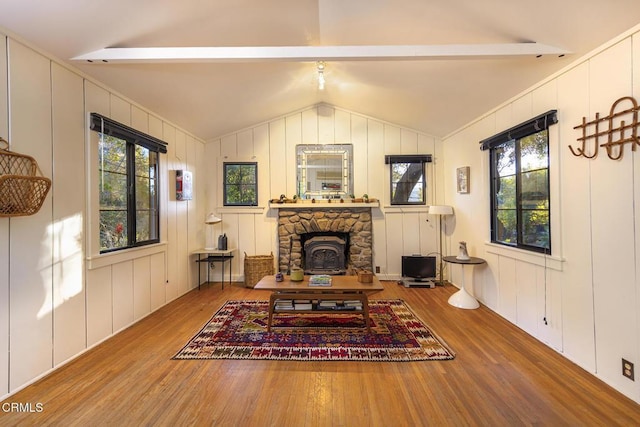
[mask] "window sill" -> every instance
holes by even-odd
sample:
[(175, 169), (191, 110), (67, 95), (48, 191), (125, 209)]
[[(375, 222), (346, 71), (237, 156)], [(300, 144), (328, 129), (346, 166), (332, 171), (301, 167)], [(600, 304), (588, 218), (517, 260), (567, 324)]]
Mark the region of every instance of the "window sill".
[(384, 209), (386, 213), (428, 213), (429, 208), (428, 205), (384, 205)]
[(550, 256), (539, 253), (523, 250), (489, 242), (485, 242), (485, 246), (488, 253), (514, 259), (531, 264), (559, 271), (562, 271), (562, 267), (565, 260), (563, 258), (555, 256)]
[(102, 254), (97, 254), (87, 258), (87, 268), (91, 270), (100, 268), (146, 256), (149, 256), (158, 253), (162, 253), (166, 252), (167, 246), (167, 242), (161, 242), (159, 243), (133, 248)]

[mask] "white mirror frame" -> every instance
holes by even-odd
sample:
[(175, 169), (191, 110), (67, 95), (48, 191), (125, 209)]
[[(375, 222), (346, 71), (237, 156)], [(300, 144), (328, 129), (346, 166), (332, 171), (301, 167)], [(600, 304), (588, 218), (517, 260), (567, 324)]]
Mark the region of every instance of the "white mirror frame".
[[(302, 144), (296, 146), (296, 154), (297, 172), (296, 176), (297, 186), (297, 195), (302, 199), (336, 199), (349, 197), (353, 192), (353, 144), (330, 144), (326, 145), (316, 144)], [(335, 161), (341, 165), (337, 167), (322, 167), (322, 165), (312, 164), (312, 158), (317, 156), (327, 156), (336, 157)], [(333, 169), (338, 169), (338, 174), (333, 176), (328, 173)], [(317, 176), (324, 173), (323, 177)]]

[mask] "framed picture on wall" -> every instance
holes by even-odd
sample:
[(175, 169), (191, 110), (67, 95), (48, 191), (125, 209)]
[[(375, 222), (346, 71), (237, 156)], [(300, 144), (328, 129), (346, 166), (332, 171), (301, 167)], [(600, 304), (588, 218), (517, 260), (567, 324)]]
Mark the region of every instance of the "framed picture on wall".
[(461, 194), (469, 194), (469, 177), (470, 167), (466, 166), (457, 168), (456, 173), (457, 188), (457, 192)]

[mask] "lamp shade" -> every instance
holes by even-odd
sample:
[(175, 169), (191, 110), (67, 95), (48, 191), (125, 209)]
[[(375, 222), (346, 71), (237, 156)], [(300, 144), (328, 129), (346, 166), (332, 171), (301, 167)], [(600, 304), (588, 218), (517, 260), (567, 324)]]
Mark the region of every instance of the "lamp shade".
[(442, 205), (433, 205), (429, 206), (428, 214), (435, 215), (453, 215), (453, 208), (452, 206)]
[(214, 224), (218, 223), (222, 221), (223, 220), (215, 215), (216, 214), (210, 213), (207, 217), (205, 221), (206, 224)]

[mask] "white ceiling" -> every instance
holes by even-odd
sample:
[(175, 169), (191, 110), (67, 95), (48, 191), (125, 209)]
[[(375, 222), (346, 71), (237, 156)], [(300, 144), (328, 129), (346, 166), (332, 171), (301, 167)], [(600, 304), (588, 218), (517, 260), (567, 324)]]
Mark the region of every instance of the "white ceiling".
[[(385, 0), (102, 0), (0, 0), (0, 27), (64, 61), (201, 138), (210, 139), (321, 102), (386, 120), (437, 136), (446, 135), (640, 22), (640, 0), (623, 0)], [(380, 60), (328, 62), (325, 69), (326, 89), (318, 91), (314, 62), (261, 61), (234, 63), (112, 64), (73, 62), (70, 58), (107, 47), (403, 45), (503, 43), (535, 42), (563, 48), (573, 53), (560, 58), (556, 55), (517, 58), (396, 61)]]

